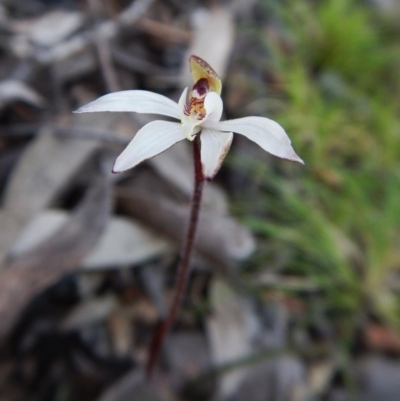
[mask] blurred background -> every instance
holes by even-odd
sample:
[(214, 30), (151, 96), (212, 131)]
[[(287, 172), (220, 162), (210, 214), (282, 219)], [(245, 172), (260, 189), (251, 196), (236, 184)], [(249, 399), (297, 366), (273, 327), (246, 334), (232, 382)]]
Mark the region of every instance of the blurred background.
[[(168, 401), (173, 400), (282, 401), (325, 400), (397, 401), (400, 396), (400, 24), (399, 0), (231, 0), (227, 1), (175, 0), (1, 0), (0, 13), (0, 401), (70, 401)], [(224, 119), (255, 115), (273, 118), (284, 127), (305, 167), (275, 158), (237, 134), (230, 152), (215, 180), (206, 186), (190, 280), (178, 319), (168, 338), (152, 382), (144, 382), (143, 372), (153, 332), (166, 313), (174, 290), (174, 279), (185, 230), (193, 181), (190, 143), (180, 144), (124, 174), (110, 174), (114, 160), (138, 129), (155, 117), (121, 113), (71, 114), (75, 109), (101, 95), (118, 90), (141, 89), (157, 92), (177, 100), (184, 87), (191, 85), (187, 59), (192, 53), (205, 59), (223, 78)]]

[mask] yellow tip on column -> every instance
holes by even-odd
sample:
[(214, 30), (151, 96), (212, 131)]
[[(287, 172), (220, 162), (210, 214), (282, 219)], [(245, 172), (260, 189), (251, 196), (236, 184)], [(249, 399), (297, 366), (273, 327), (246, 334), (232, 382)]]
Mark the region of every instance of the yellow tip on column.
[(219, 95), (221, 94), (222, 86), (221, 80), (218, 75), (207, 62), (197, 56), (193, 55), (189, 57), (190, 72), (192, 76), (195, 83), (199, 81), (200, 79), (204, 78), (208, 80), (211, 90)]

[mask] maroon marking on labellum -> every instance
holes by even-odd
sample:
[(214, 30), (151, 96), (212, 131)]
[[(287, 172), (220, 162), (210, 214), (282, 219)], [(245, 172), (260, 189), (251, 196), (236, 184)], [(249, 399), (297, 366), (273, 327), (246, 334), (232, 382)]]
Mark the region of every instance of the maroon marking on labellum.
[(193, 96), (197, 98), (204, 98), (207, 93), (209, 90), (209, 84), (207, 79), (205, 78), (201, 78), (201, 79), (197, 81), (195, 85), (193, 87)]

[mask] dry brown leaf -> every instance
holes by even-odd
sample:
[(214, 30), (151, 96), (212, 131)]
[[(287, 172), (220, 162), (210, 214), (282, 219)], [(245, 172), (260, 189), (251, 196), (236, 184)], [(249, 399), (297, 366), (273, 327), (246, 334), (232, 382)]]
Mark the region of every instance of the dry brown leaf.
[(375, 351), (382, 351), (400, 353), (400, 338), (399, 334), (392, 329), (388, 327), (379, 324), (369, 323), (364, 329), (364, 340), (368, 348)]
[(2, 323), (0, 330), (0, 336), (7, 335), (18, 317), (21, 311), (29, 302), (34, 297), (47, 287), (56, 282), (65, 275), (75, 270), (96, 243), (106, 225), (110, 211), (111, 199), (110, 186), (106, 179), (102, 177), (97, 179), (94, 184), (88, 191), (84, 199), (66, 224), (48, 241), (17, 260), (0, 272), (0, 319)]

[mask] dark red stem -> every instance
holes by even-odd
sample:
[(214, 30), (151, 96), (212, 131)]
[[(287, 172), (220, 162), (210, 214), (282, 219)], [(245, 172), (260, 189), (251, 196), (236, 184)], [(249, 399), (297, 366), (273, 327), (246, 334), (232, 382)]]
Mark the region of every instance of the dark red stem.
[(193, 249), (201, 204), (202, 194), (204, 183), (204, 178), (202, 170), (200, 147), (200, 139), (198, 135), (193, 142), (194, 172), (195, 183), (191, 206), (190, 216), (187, 234), (184, 240), (180, 263), (178, 267), (176, 279), (176, 287), (174, 297), (167, 317), (157, 328), (151, 344), (150, 353), (146, 368), (146, 378), (150, 379), (157, 361), (161, 353), (165, 338), (174, 322), (181, 303), (182, 298), (184, 294), (188, 280), (190, 271), (190, 262)]

